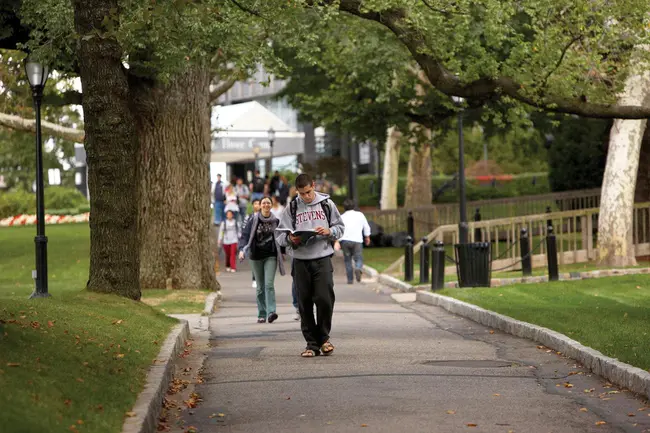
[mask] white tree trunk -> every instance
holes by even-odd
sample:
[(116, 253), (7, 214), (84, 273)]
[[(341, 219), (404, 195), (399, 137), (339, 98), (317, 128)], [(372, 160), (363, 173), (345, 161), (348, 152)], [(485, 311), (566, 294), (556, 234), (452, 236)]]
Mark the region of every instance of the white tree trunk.
[[(634, 197), (639, 161), (640, 150), (647, 120), (628, 120), (616, 119), (611, 129), (609, 145), (602, 187), (598, 229), (598, 241), (599, 263), (615, 267), (636, 265), (635, 250), (633, 243), (633, 225)], [(619, 105), (645, 105), (650, 93), (650, 73), (644, 72), (632, 75), (627, 79), (624, 92), (619, 99)]]
[(397, 199), (399, 169), (399, 162), (400, 146), (402, 134), (394, 126), (388, 129), (384, 160), (381, 196), (380, 201), (380, 210), (397, 209), (398, 206)]
[[(430, 205), (432, 201), (431, 180), (432, 169), (431, 165), (431, 130), (424, 129), (423, 139), (421, 143), (417, 143), (413, 138), (410, 149), (404, 206), (409, 209)], [(419, 127), (420, 126), (412, 123), (411, 128)]]

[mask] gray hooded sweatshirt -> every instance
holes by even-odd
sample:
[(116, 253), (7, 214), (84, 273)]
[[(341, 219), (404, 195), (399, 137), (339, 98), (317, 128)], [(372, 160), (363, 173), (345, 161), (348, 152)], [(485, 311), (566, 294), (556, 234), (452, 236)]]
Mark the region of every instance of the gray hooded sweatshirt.
[[(276, 240), (278, 244), (283, 247), (287, 247), (288, 251), (295, 259), (304, 260), (318, 259), (323, 257), (330, 256), (334, 253), (331, 242), (342, 237), (345, 228), (339, 212), (335, 204), (330, 200), (328, 195), (316, 192), (315, 198), (311, 203), (307, 204), (298, 196), (294, 199), (297, 201), (296, 220), (295, 230), (305, 230), (314, 229), (319, 226), (324, 227), (328, 227), (328, 223), (326, 214), (320, 202), (328, 202), (331, 211), (329, 228), (331, 232), (331, 236), (317, 236), (309, 240), (307, 244), (301, 245), (293, 249), (292, 244), (286, 232), (276, 232)], [(289, 204), (280, 215), (280, 222), (278, 229), (286, 228), (294, 230)]]

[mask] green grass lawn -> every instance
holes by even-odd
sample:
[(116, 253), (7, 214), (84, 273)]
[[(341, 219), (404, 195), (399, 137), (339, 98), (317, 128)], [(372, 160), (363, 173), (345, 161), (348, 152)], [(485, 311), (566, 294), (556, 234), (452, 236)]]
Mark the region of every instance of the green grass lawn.
[(34, 227), (0, 228), (0, 390), (0, 425), (11, 426), (8, 430), (16, 433), (69, 431), (106, 433), (120, 431), (126, 412), (130, 411), (145, 382), (147, 371), (172, 326), (177, 322), (160, 311), (164, 309), (182, 312), (191, 311), (194, 304), (199, 312), (203, 305), (200, 292), (188, 295), (197, 299), (165, 299), (164, 293), (144, 291), (144, 300), (151, 300), (155, 307), (116, 296), (91, 293), (83, 289), (88, 278), (89, 254), (89, 227), (83, 223), (57, 226), (47, 226), (49, 290), (52, 298), (28, 300), (34, 286), (30, 271), (34, 268)]
[(585, 280), (556, 282), (539, 284), (519, 284), (493, 288), (445, 289), (439, 293), (524, 321), (546, 327), (564, 334), (607, 355), (643, 369), (650, 370), (650, 330), (647, 325), (650, 321), (650, 277), (646, 275), (634, 275)]

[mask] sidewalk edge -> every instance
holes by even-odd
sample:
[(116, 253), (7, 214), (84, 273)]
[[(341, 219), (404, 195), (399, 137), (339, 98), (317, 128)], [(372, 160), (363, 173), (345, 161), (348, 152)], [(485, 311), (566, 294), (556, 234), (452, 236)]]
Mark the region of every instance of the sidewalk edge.
[(206, 298), (203, 310), (201, 314), (203, 316), (210, 316), (214, 311), (216, 307), (217, 301), (221, 300), (221, 292), (219, 291), (217, 292), (213, 292), (209, 294)]
[(132, 410), (136, 415), (125, 419), (122, 429), (122, 433), (152, 433), (157, 430), (158, 418), (161, 412), (163, 399), (173, 375), (174, 371), (174, 362), (178, 354), (181, 353), (190, 334), (188, 320), (181, 320), (168, 335), (153, 365), (150, 366), (145, 387), (138, 397)]
[(604, 355), (600, 352), (584, 345), (558, 332), (522, 321), (461, 301), (445, 296), (420, 290), (416, 294), (416, 301), (427, 304), (441, 307), (452, 313), (472, 320), (479, 323), (519, 337), (535, 341), (578, 361), (592, 372), (606, 379), (612, 383), (644, 396), (650, 399), (650, 373), (638, 368)]

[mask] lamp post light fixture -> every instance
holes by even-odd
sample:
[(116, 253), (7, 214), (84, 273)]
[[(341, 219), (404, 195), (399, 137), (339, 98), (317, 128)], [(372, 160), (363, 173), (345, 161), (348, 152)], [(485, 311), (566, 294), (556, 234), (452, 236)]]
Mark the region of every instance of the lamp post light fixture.
[(275, 138), (275, 131), (271, 126), (268, 131), (268, 137), (270, 148), (270, 160), (269, 175), (272, 176), (273, 170), (273, 165), (272, 167), (273, 161), (273, 150)]
[(458, 145), (459, 153), (459, 215), (460, 219), (459, 224), (459, 244), (468, 244), (468, 228), (466, 204), (465, 177), (464, 154), (463, 118), (462, 106), (464, 102), (464, 98), (456, 96), (452, 96), (454, 103), (459, 107), (458, 118), (458, 127), (459, 141)]
[(43, 90), (49, 74), (48, 67), (37, 62), (26, 59), (24, 66), (28, 81), (31, 88), (35, 111), (36, 141), (36, 183), (37, 217), (37, 234), (35, 238), (36, 262), (36, 270), (34, 275), (35, 283), (35, 290), (29, 298), (49, 297), (48, 288), (47, 263), (47, 244), (48, 240), (45, 234), (44, 193), (42, 150), (41, 121), (40, 113)]

